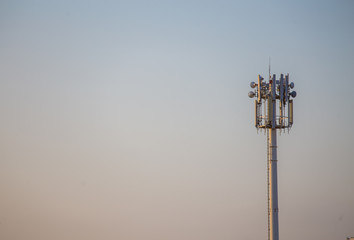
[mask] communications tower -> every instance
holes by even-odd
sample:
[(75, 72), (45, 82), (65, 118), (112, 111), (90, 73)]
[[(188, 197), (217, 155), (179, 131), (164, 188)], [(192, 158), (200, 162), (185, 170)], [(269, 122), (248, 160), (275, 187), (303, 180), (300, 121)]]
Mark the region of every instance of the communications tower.
[(266, 131), (267, 135), (267, 173), (268, 195), (268, 240), (279, 240), (278, 197), (277, 170), (277, 130), (284, 131), (291, 128), (293, 123), (293, 100), (296, 96), (296, 92), (290, 90), (294, 88), (294, 82), (289, 83), (289, 74), (284, 76), (282, 73), (277, 81), (275, 73), (272, 77), (269, 72), (269, 81), (267, 82), (259, 74), (257, 83), (251, 82), (250, 86), (255, 90), (249, 92), (248, 96), (252, 98), (256, 97), (255, 102), (255, 126), (258, 130), (260, 129)]

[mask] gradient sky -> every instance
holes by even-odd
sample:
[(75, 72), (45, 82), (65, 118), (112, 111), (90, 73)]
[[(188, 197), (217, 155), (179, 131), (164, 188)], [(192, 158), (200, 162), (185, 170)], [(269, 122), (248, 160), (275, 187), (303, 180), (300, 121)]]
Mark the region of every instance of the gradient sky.
[(267, 239), (266, 136), (254, 129), (254, 101), (248, 98), (249, 82), (256, 80), (258, 73), (267, 77), (269, 56), (273, 74), (289, 73), (298, 95), (294, 102), (294, 125), (289, 134), (283, 134), (278, 138), (280, 230), (281, 239), (341, 240), (354, 235), (354, 99), (354, 0), (337, 1), (53, 1), (0, 1), (0, 108), (1, 114), (0, 137), (0, 239), (7, 240), (198, 240)]

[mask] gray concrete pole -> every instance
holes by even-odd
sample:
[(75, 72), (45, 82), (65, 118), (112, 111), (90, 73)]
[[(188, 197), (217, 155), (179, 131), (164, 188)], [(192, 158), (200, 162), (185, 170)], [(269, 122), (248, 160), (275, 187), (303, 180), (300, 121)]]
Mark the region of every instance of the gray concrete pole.
[(270, 155), (269, 160), (269, 195), (270, 193), (269, 200), (269, 211), (270, 217), (269, 215), (270, 220), (269, 225), (270, 223), (269, 231), (270, 229), (270, 240), (279, 240), (279, 226), (278, 211), (279, 213), (278, 205), (278, 201), (277, 166), (277, 149), (276, 128), (269, 128), (269, 151)]

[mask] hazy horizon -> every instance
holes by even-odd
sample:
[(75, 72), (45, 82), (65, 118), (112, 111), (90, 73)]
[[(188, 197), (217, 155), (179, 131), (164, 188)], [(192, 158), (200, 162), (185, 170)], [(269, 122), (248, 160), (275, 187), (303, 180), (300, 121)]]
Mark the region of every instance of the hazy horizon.
[(322, 240), (344, 239), (354, 235), (354, 163), (353, 154), (354, 131), (352, 127), (354, 116), (354, 103), (352, 96), (354, 69), (354, 1), (298, 1), (294, 2), (230, 1), (20, 1), (0, 2), (0, 49), (0, 109), (1, 113), (0, 140), (0, 239), (5, 240), (117, 240), (196, 240), (267, 239), (266, 136), (254, 128), (254, 102), (246, 95), (250, 91), (249, 82), (256, 81), (258, 73), (267, 77), (269, 56), (272, 74), (289, 73), (298, 95), (294, 101), (294, 125), (289, 134), (283, 132), (278, 138), (278, 164), (280, 239), (295, 240), (301, 239)]

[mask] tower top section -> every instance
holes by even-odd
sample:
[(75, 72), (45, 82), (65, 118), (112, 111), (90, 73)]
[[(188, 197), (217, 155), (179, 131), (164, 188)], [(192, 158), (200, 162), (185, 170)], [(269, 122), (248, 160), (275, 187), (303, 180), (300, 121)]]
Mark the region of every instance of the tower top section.
[(294, 88), (294, 83), (289, 81), (289, 74), (280, 74), (279, 79), (276, 79), (275, 73), (273, 76), (269, 76), (269, 80), (267, 83), (261, 75), (258, 75), (258, 82), (251, 82), (250, 85), (254, 90), (249, 92), (248, 95), (251, 99), (252, 98), (256, 97), (255, 102), (255, 128), (265, 128), (280, 129), (291, 128), (293, 124), (293, 100), (296, 96), (296, 92), (291, 90)]

